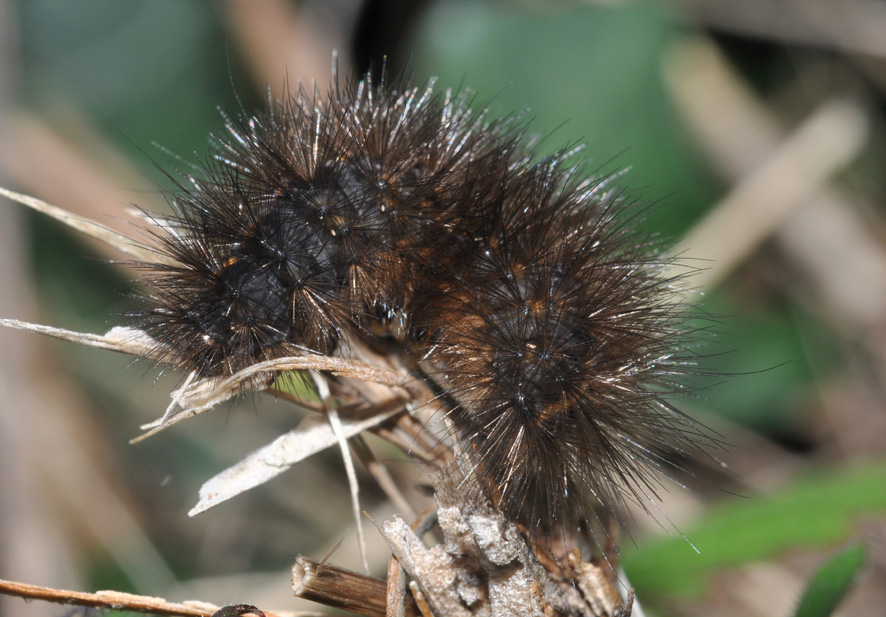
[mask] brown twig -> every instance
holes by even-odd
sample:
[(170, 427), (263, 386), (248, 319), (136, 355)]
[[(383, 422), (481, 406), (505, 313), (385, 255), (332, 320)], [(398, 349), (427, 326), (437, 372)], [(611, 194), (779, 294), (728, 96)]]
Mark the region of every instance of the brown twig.
[[(220, 607), (208, 602), (198, 601), (188, 601), (181, 603), (171, 603), (160, 597), (143, 596), (115, 591), (103, 590), (93, 593), (82, 592), (44, 587), (13, 581), (0, 579), (0, 595), (18, 597), (28, 600), (39, 600), (66, 605), (154, 614), (177, 617), (209, 617), (219, 611)], [(324, 617), (320, 613), (299, 611), (280, 611), (276, 612), (262, 611), (265, 617)], [(241, 613), (245, 615), (252, 613)]]
[(411, 505), (395, 482), (387, 468), (376, 457), (362, 436), (358, 435), (349, 441), (352, 448), (363, 464), (400, 513), (407, 518), (415, 518), (415, 512)]
[[(300, 555), (292, 569), (292, 586), (296, 596), (331, 607), (347, 610), (369, 617), (386, 617), (387, 582), (383, 580), (320, 562)], [(413, 599), (407, 595), (404, 604), (404, 613), (406, 617), (419, 617), (419, 612)]]
[[(284, 76), (293, 84), (303, 83), (310, 92), (315, 86), (321, 91), (326, 91), (330, 82), (329, 64), (333, 49), (342, 51), (342, 75), (348, 75), (347, 59), (349, 55), (346, 42), (349, 37), (336, 26), (341, 20), (318, 19), (313, 12), (283, 0), (266, 1), (258, 3), (241, 0), (228, 0), (224, 5), (228, 26), (232, 34), (242, 50), (244, 58), (250, 66), (261, 89), (270, 84), (275, 97), (283, 97), (287, 94), (285, 82), (280, 79)], [(343, 5), (340, 10), (347, 11)]]
[(399, 564), (398, 560), (393, 554), (389, 561), (386, 585), (386, 617), (405, 617), (405, 611), (404, 607), (406, 598), (405, 577), (405, 573)]
[[(136, 595), (112, 591), (100, 591), (96, 593), (89, 593), (43, 587), (12, 581), (0, 580), (0, 594), (19, 597), (31, 600), (36, 599), (62, 604), (104, 609), (112, 609), (181, 617), (208, 617), (218, 610), (217, 606), (202, 602), (171, 603), (162, 598)], [(265, 614), (272, 617), (271, 613)]]
[(755, 0), (736, 3), (723, 0), (684, 0), (683, 4), (694, 18), (708, 27), (750, 37), (790, 44), (806, 45), (837, 50), (845, 54), (855, 55), (859, 54), (879, 58), (886, 56), (886, 42), (882, 35), (886, 22), (886, 7), (876, 0), (842, 0), (838, 2), (822, 0), (808, 0), (773, 3), (765, 0)]

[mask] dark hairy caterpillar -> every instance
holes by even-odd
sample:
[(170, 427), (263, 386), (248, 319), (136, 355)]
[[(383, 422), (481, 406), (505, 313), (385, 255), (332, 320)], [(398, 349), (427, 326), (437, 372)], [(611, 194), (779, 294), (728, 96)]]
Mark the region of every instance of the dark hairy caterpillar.
[[(198, 379), (222, 379), (263, 361), (306, 353), (348, 357), (356, 344), (410, 365), (413, 378), (428, 382), (443, 406), (480, 490), (506, 517), (545, 532), (561, 525), (587, 524), (631, 499), (645, 507), (656, 498), (651, 469), (665, 467), (664, 452), (688, 452), (711, 438), (663, 398), (682, 389), (682, 377), (693, 368), (675, 277), (664, 274), (668, 264), (629, 219), (630, 202), (603, 178), (582, 179), (568, 152), (538, 160), (515, 119), (493, 122), (470, 109), (470, 98), (368, 78), (334, 86), (325, 97), (301, 90), (255, 117), (232, 121), (201, 176), (174, 195), (174, 216), (162, 221), (156, 233), (164, 261), (143, 264), (147, 306), (133, 318), (157, 342), (156, 357)], [(249, 383), (260, 388), (276, 376), (258, 372)]]

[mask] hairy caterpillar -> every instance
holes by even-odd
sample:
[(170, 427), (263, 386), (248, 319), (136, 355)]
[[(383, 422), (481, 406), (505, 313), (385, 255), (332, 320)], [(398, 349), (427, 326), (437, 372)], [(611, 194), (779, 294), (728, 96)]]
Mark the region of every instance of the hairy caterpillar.
[[(662, 397), (678, 390), (688, 363), (682, 314), (672, 280), (662, 274), (667, 263), (625, 217), (626, 200), (602, 178), (582, 180), (565, 153), (536, 161), (515, 121), (492, 122), (470, 110), (468, 95), (434, 94), (432, 83), (423, 89), (369, 79), (335, 85), (325, 98), (302, 90), (252, 118), (229, 121), (229, 136), (216, 140), (216, 157), (204, 164), (204, 173), (172, 199), (175, 215), (156, 230), (164, 263), (143, 263), (147, 308), (133, 317), (156, 342), (155, 357), (199, 379), (222, 379), (263, 361), (310, 352), (347, 358), (355, 343), (413, 366), (413, 377), (428, 381), (445, 409), (480, 489), (507, 517), (544, 531), (565, 523), (589, 523), (594, 511), (617, 509), (626, 497), (644, 503), (654, 495), (649, 467), (662, 467), (662, 451), (687, 451), (708, 437)], [(272, 371), (252, 375), (250, 385), (260, 387), (275, 377)]]
[[(513, 119), (493, 121), (471, 109), (469, 94), (434, 93), (433, 83), (417, 88), (383, 78), (334, 84), (326, 96), (301, 89), (255, 116), (228, 121), (228, 135), (214, 139), (215, 155), (171, 197), (173, 216), (152, 216), (148, 243), (138, 243), (37, 200), (0, 189), (1, 194), (54, 216), (132, 255), (143, 274), (142, 308), (130, 315), (132, 326), (97, 337), (3, 319), (1, 324), (150, 358), (183, 370), (187, 377), (163, 418), (145, 427), (149, 435), (247, 389), (279, 388), (277, 378), (299, 373), (315, 386), (349, 466), (345, 437), (336, 408), (351, 414), (363, 431), (396, 417), (399, 430), (385, 437), (432, 466), (440, 480), (525, 526), (534, 538), (583, 535), (620, 519), (625, 500), (658, 509), (654, 471), (670, 467), (669, 458), (717, 441), (668, 402), (667, 396), (680, 390), (695, 361), (673, 260), (662, 255), (637, 226), (637, 209), (608, 176), (585, 178), (572, 150), (540, 158), (523, 136), (525, 127)], [(450, 429), (440, 445), (424, 438), (421, 424), (436, 415)]]

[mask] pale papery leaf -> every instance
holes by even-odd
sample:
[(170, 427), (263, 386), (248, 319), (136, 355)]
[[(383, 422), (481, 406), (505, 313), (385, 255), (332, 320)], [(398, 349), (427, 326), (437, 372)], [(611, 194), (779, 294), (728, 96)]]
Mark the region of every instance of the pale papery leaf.
[[(189, 512), (189, 516), (195, 516), (239, 494), (256, 487), (270, 480), (311, 456), (337, 444), (337, 437), (328, 419), (320, 414), (306, 418), (294, 429), (282, 435), (267, 445), (252, 453), (235, 465), (223, 471), (204, 483), (199, 492), (200, 500)], [(404, 402), (397, 401), (386, 407), (374, 407), (357, 411), (351, 414), (341, 414), (342, 435), (346, 438), (351, 438), (388, 420), (404, 410)]]

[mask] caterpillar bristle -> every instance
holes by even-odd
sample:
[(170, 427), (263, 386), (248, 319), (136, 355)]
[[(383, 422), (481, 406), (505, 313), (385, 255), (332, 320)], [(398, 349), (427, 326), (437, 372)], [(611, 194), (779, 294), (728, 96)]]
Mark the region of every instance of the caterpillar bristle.
[[(625, 499), (644, 503), (655, 491), (650, 469), (663, 467), (659, 452), (691, 450), (708, 438), (663, 398), (682, 389), (687, 332), (673, 282), (662, 275), (666, 261), (629, 219), (632, 203), (604, 177), (584, 180), (573, 150), (540, 160), (522, 138), (523, 126), (513, 118), (494, 122), (471, 110), (470, 95), (434, 94), (432, 85), (416, 87), (367, 79), (335, 84), (325, 97), (301, 89), (252, 118), (229, 120), (228, 135), (214, 139), (216, 153), (190, 187), (182, 185), (172, 201), (175, 214), (156, 235), (169, 264), (143, 264), (147, 307), (134, 318), (158, 342), (160, 359), (200, 379), (224, 378), (261, 361), (312, 351), (328, 355), (345, 354), (354, 342), (403, 358), (435, 386), (481, 494), (507, 517), (545, 534), (557, 526), (587, 527), (607, 511), (618, 517)], [(261, 387), (275, 375), (257, 375), (249, 385)]]

